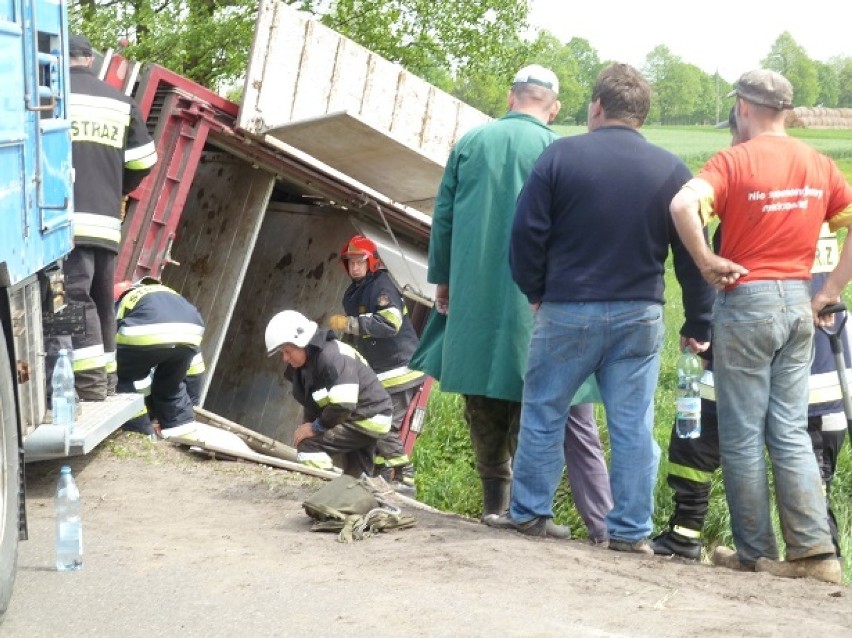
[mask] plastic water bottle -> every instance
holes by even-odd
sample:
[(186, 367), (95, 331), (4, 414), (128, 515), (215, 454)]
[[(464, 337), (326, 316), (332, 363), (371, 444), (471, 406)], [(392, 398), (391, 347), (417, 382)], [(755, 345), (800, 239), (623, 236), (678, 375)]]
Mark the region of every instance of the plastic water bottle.
[(64, 465), (61, 469), (55, 500), (56, 518), (56, 566), (58, 571), (72, 571), (79, 570), (82, 566), (83, 544), (80, 494), (68, 465)]
[(701, 432), (701, 404), (699, 382), (703, 371), (703, 367), (698, 356), (690, 351), (687, 346), (677, 360), (676, 423), (675, 431), (678, 438), (689, 439), (699, 438)]
[(70, 357), (66, 349), (61, 349), (52, 375), (52, 422), (56, 425), (64, 425), (73, 432), (76, 416), (76, 400), (73, 369)]

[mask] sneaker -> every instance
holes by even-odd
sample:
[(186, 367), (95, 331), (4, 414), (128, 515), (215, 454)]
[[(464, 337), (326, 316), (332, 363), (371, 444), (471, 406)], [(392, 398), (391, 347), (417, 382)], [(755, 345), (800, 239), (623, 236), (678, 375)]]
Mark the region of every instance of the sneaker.
[(608, 548), (615, 551), (654, 556), (654, 551), (648, 541), (644, 539), (633, 541), (611, 538), (610, 537), (608, 544)]
[(723, 546), (716, 546), (711, 555), (711, 561), (713, 565), (730, 569), (737, 571), (755, 571), (755, 565), (741, 561), (736, 551), (730, 548)]
[(545, 517), (537, 517), (522, 523), (515, 522), (508, 514), (501, 515), (489, 514), (483, 517), (482, 522), (489, 526), (500, 529), (511, 529), (528, 536), (569, 540), (571, 536), (570, 528), (554, 523), (551, 518)]
[(669, 529), (650, 540), (650, 546), (655, 554), (665, 556), (677, 556), (691, 560), (699, 560), (701, 555), (701, 543), (700, 541), (687, 538), (680, 534)]
[(827, 558), (821, 557), (807, 558), (791, 561), (776, 561), (766, 558), (759, 558), (755, 564), (755, 571), (769, 573), (778, 577), (791, 578), (809, 578), (839, 585), (842, 581), (842, 573), (840, 562), (834, 557)]

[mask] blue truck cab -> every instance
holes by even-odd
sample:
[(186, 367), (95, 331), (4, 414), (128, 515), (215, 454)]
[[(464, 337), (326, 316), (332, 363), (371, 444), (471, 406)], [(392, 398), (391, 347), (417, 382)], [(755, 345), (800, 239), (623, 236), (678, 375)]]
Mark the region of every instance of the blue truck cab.
[(68, 29), (65, 0), (0, 0), (0, 623), (11, 596), (17, 561), (18, 541), (27, 537), (23, 463), (85, 454), (141, 409), (145, 401), (137, 394), (115, 395), (98, 404), (83, 404), (73, 428), (43, 423), (46, 407), (45, 337), (78, 333), (84, 327), (82, 306), (66, 302), (62, 274), (62, 260), (73, 248), (73, 208), (72, 127), (68, 111), (69, 82)]
[(72, 248), (73, 179), (70, 124), (67, 114), (68, 97), (67, 18), (65, 3), (57, 0), (0, 0), (0, 183), (0, 364), (0, 619), (9, 602), (16, 568), (18, 539), (26, 536), (23, 484), (24, 438), (36, 430), (44, 410), (44, 373), (42, 319), (42, 297), (50, 297), (50, 281), (56, 281), (57, 264)]

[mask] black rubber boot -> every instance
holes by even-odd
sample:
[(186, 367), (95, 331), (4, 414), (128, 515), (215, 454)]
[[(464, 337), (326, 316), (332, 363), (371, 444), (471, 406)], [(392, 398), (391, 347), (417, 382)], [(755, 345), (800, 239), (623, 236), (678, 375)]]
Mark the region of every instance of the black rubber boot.
[(686, 538), (687, 537), (670, 530), (662, 533), (651, 540), (650, 544), (655, 554), (666, 556), (677, 556), (692, 560), (700, 560), (702, 543), (698, 540)]
[(510, 497), (510, 482), (505, 479), (482, 479), (483, 495), (483, 518), (489, 514), (500, 515), (506, 513), (509, 507)]

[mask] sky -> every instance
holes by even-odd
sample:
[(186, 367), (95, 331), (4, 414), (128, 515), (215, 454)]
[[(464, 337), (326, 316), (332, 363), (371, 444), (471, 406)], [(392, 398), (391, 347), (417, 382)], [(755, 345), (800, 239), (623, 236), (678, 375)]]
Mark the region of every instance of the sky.
[(852, 2), (848, 0), (824, 0), (812, 3), (787, 0), (718, 0), (704, 5), (674, 0), (613, 0), (574, 2), (567, 0), (530, 0), (530, 24), (551, 31), (562, 43), (578, 36), (587, 40), (603, 60), (625, 62), (641, 68), (649, 52), (658, 45), (666, 45), (671, 53), (711, 74), (718, 71), (723, 79), (732, 82), (746, 71), (758, 68), (778, 36), (787, 30), (811, 59), (825, 62), (835, 56), (852, 56)]

